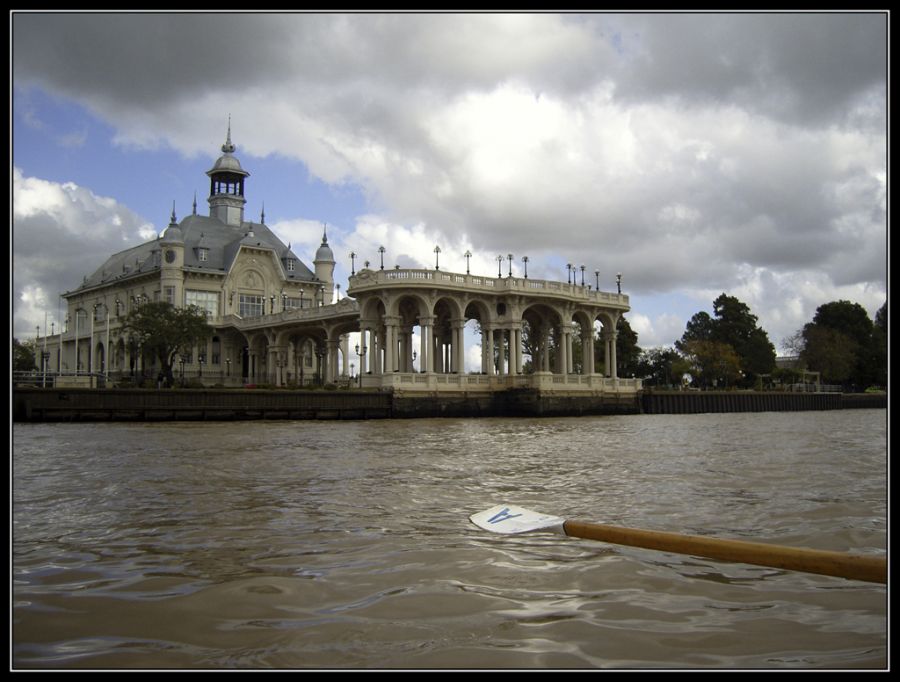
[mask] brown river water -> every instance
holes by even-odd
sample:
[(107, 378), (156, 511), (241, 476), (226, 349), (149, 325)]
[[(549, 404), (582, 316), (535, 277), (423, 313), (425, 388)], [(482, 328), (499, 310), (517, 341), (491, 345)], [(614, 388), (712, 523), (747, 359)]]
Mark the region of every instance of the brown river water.
[(12, 432), (11, 503), (12, 558), (11, 667), (17, 669), (303, 669), (717, 669), (875, 669), (887, 667), (887, 588), (883, 585), (624, 547), (541, 532), (507, 537), (484, 532), (468, 521), (469, 515), (503, 502), (561, 516), (626, 526), (881, 555), (887, 547), (887, 417), (885, 409), (823, 412), (589, 417), (579, 418), (187, 423), (15, 424)]

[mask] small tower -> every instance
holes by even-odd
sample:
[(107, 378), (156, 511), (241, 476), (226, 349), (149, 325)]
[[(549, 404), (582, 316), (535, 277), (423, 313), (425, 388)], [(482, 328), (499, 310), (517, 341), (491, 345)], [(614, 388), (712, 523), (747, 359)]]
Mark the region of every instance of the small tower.
[(323, 236), (322, 243), (318, 249), (314, 261), (313, 260), (316, 278), (323, 283), (323, 303), (330, 303), (332, 299), (334, 286), (333, 275), (335, 266), (335, 262), (333, 253), (327, 242), (327, 234), (325, 226), (323, 224)]
[(168, 226), (159, 242), (162, 253), (162, 258), (160, 272), (161, 282), (162, 300), (169, 302), (180, 308), (183, 299), (184, 277), (183, 267), (184, 263), (184, 245), (183, 234), (177, 223), (173, 202), (172, 212)]
[(216, 218), (227, 225), (240, 227), (243, 222), (243, 214), (246, 201), (244, 195), (244, 181), (250, 174), (242, 169), (240, 162), (233, 155), (236, 146), (231, 141), (229, 117), (228, 131), (226, 141), (221, 148), (223, 154), (206, 174), (211, 178), (210, 193), (208, 201), (210, 208), (210, 217)]

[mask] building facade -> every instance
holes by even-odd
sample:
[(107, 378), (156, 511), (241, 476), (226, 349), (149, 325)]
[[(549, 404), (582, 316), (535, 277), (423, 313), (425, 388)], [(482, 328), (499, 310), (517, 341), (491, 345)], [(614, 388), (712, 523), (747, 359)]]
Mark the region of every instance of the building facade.
[[(353, 270), (344, 299), (334, 301), (334, 256), (325, 234), (309, 268), (265, 223), (264, 213), (256, 223), (245, 218), (245, 190), (250, 176), (236, 157), (229, 127), (222, 153), (209, 171), (208, 215), (198, 215), (195, 198), (192, 214), (178, 221), (173, 208), (169, 224), (158, 238), (112, 255), (76, 289), (62, 295), (67, 311), (61, 332), (38, 340), (38, 347), (45, 351), (42, 371), (55, 376), (57, 385), (111, 385), (155, 383), (159, 369), (122, 327), (126, 314), (148, 301), (165, 301), (177, 307), (195, 306), (204, 311), (214, 332), (210, 340), (175, 360), (175, 379), (222, 386), (265, 385), (292, 387), (318, 383), (344, 383), (354, 387), (414, 392), (503, 390), (518, 386), (570, 392), (636, 391), (640, 382), (616, 376), (615, 331), (619, 316), (629, 309), (627, 295), (594, 290), (590, 285), (505, 276), (490, 277), (423, 269), (384, 269)], [(472, 335), (473, 319), (480, 351), (480, 367), (466, 369), (466, 334)], [(602, 348), (596, 348), (598, 329)]]

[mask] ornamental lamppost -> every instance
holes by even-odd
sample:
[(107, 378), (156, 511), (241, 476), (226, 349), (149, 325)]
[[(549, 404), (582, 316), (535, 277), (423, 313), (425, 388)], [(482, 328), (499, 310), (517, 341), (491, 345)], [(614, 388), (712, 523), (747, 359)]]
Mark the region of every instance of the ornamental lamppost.
[(567, 266), (567, 283), (570, 284), (572, 283), (571, 279), (572, 271), (572, 267), (573, 267), (571, 263), (567, 263), (566, 268)]
[(384, 259), (385, 248), (384, 246), (380, 246), (378, 250), (379, 250), (381, 261), (380, 269), (384, 271), (384, 262), (383, 257)]
[(617, 273), (616, 279), (617, 283), (617, 290), (620, 295), (621, 293), (621, 280), (622, 276), (621, 273)]
[(527, 269), (527, 264), (529, 260), (528, 256), (523, 256), (522, 259), (524, 266), (524, 278), (528, 278)]
[(511, 279), (511, 270), (513, 258), (513, 254), (508, 254), (507, 258), (509, 263), (508, 275)]
[(471, 252), (468, 249), (464, 255), (466, 259), (466, 275), (470, 274), (470, 272), (469, 261), (472, 256)]
[(502, 255), (497, 255), (496, 259), (498, 262), (498, 278), (502, 277), (501, 269), (502, 265), (503, 257)]
[(356, 255), (354, 251), (350, 253), (351, 261), (351, 275), (354, 276), (355, 274), (355, 259)]
[(584, 284), (584, 281), (585, 265), (581, 265), (580, 267), (581, 273), (581, 285), (583, 288)]
[(435, 245), (434, 252), (436, 256), (436, 265), (435, 267), (436, 271), (439, 270), (439, 255), (441, 251), (440, 247)]
[(599, 291), (599, 270), (595, 270), (596, 286), (596, 290)]

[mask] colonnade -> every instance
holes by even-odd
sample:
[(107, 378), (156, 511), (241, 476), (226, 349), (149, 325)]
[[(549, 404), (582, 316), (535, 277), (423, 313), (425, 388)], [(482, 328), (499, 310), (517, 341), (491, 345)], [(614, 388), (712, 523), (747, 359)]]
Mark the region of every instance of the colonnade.
[[(360, 325), (360, 342), (358, 349), (361, 373), (378, 375), (396, 372), (407, 373), (413, 372), (447, 374), (465, 374), (465, 318), (454, 319), (442, 329), (435, 330), (434, 317), (419, 317), (419, 345), (413, 343), (413, 325), (401, 326), (399, 316), (385, 316), (382, 320), (361, 320)], [(504, 325), (483, 325), (481, 345), (481, 373), (487, 375), (519, 375), (523, 373), (523, 322)], [(571, 324), (561, 324), (558, 333), (563, 342), (559, 344), (555, 366), (551, 368), (549, 328), (544, 330), (539, 347), (532, 360), (534, 371), (568, 374), (574, 373), (574, 331)], [(617, 378), (616, 340), (617, 334), (614, 330), (602, 332), (606, 377)], [(582, 351), (581, 374), (594, 374), (596, 370), (593, 327), (581, 335)]]

